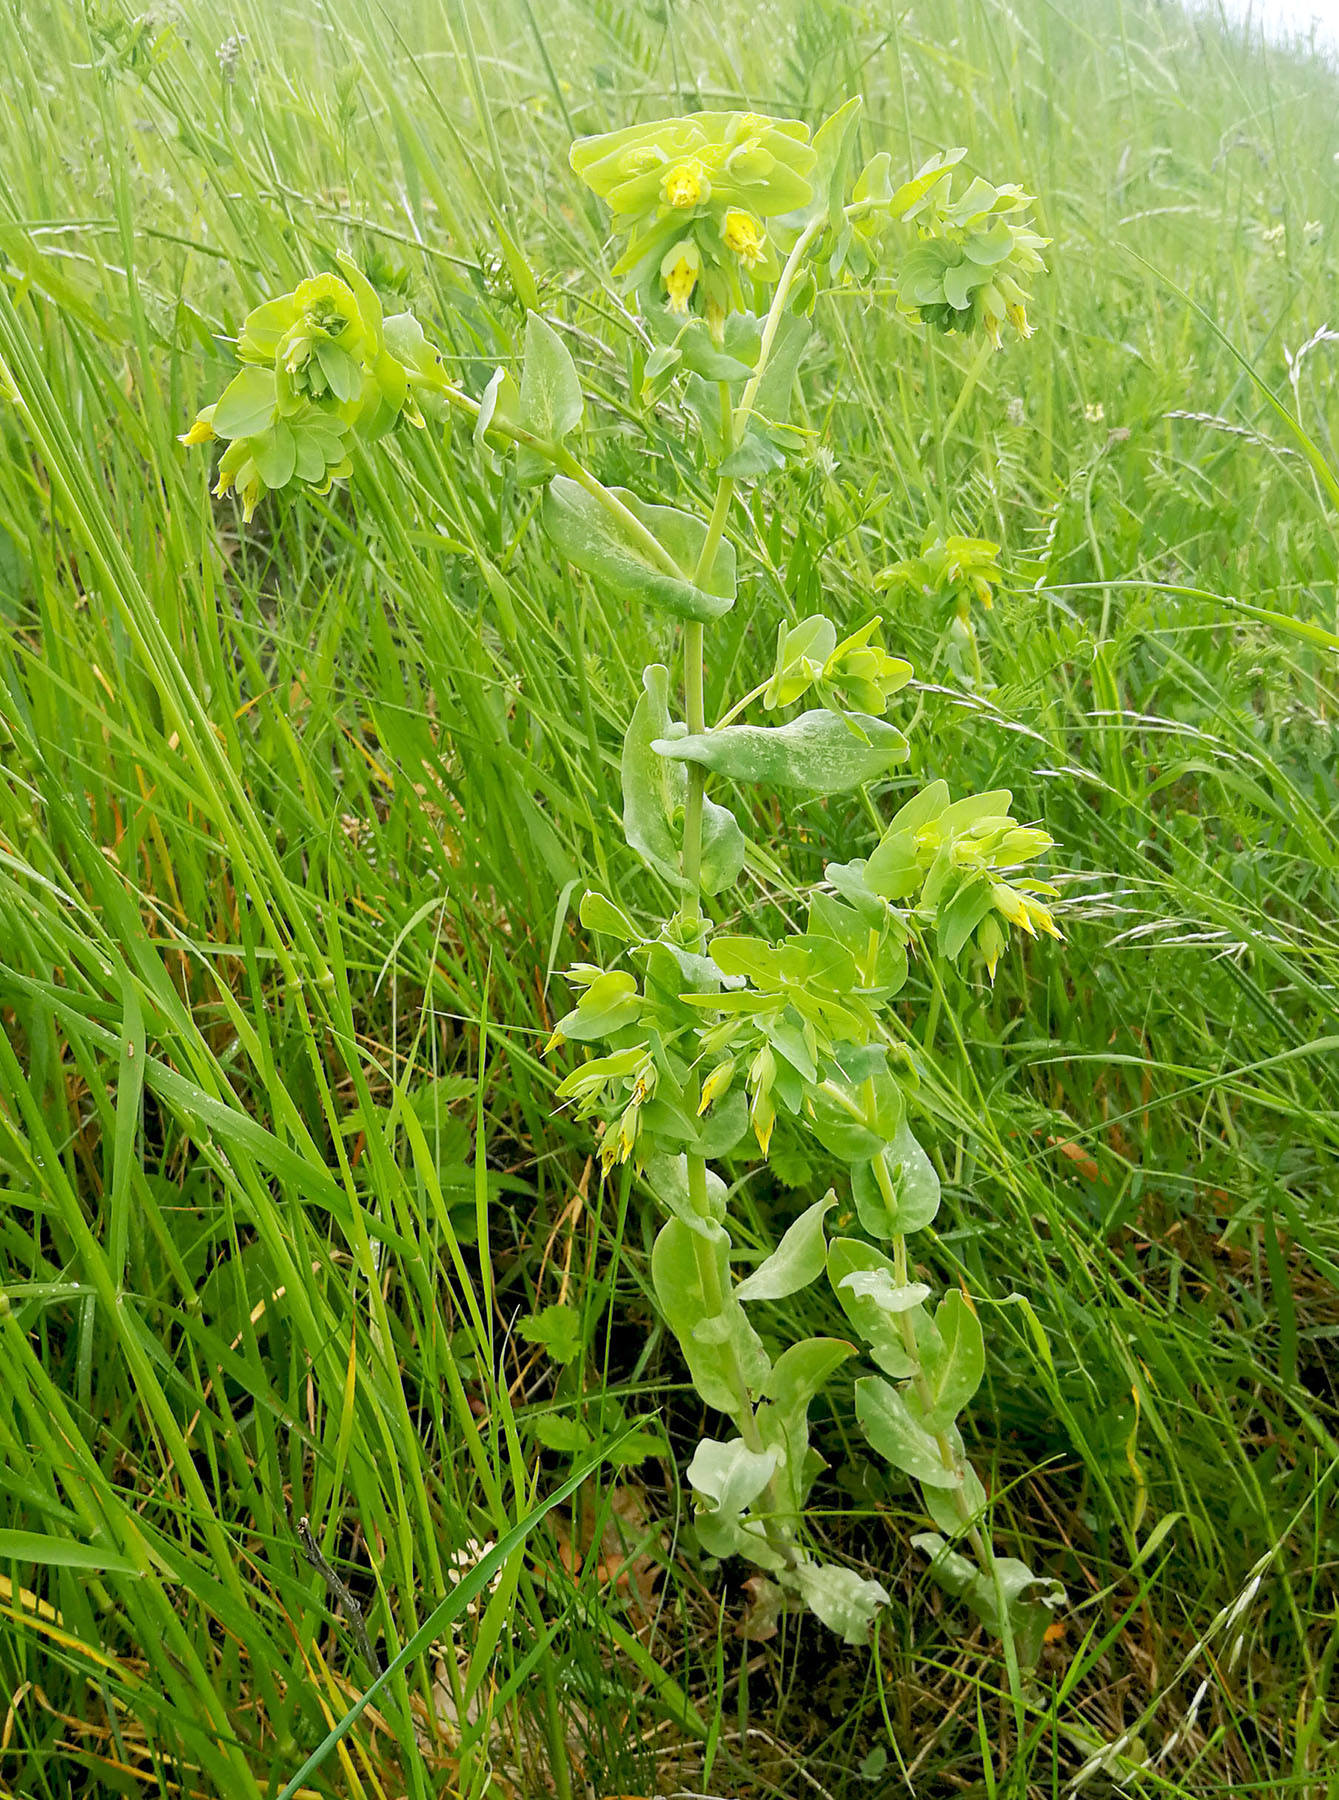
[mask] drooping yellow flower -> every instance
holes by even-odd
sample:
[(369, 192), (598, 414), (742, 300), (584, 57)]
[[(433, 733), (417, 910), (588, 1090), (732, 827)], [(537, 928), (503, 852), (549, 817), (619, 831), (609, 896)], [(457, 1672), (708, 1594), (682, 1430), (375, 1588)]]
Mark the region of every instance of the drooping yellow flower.
[(697, 246), (689, 240), (684, 240), (672, 248), (661, 263), (661, 272), (666, 284), (669, 310), (675, 314), (687, 315), (689, 301), (697, 284), (701, 268), (701, 254)]
[(747, 267), (752, 268), (766, 257), (766, 236), (760, 221), (746, 211), (735, 208), (726, 213), (722, 236), (726, 247), (736, 254)]
[(199, 413), (190, 428), (184, 433), (178, 435), (178, 441), (185, 446), (192, 447), (215, 440), (216, 434), (212, 425), (212, 418), (215, 410), (213, 406), (208, 406)]
[(716, 1066), (708, 1075), (703, 1083), (698, 1111), (698, 1116), (705, 1114), (711, 1107), (730, 1087), (735, 1073), (735, 1064), (732, 1058)]
[(667, 172), (662, 180), (662, 190), (665, 203), (673, 209), (685, 210), (705, 203), (710, 194), (710, 185), (703, 164), (695, 157), (673, 165)]

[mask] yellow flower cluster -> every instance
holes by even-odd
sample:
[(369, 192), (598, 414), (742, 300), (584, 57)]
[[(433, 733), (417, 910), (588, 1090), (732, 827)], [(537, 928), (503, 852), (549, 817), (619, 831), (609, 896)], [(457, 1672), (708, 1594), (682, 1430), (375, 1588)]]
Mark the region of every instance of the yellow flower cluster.
[(773, 278), (778, 269), (766, 222), (805, 207), (813, 195), (809, 178), (816, 160), (806, 124), (753, 113), (702, 112), (578, 139), (569, 152), (573, 170), (612, 209), (614, 229), (629, 239), (615, 270), (644, 300), (686, 317), (692, 309), (717, 324), (729, 310), (745, 308), (741, 275)]

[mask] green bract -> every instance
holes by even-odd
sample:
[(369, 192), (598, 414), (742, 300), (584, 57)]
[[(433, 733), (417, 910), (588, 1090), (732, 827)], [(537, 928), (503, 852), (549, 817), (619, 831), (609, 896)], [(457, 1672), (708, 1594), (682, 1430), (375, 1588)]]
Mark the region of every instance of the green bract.
[(250, 520), (263, 493), (297, 481), (322, 493), (351, 470), (352, 440), (375, 441), (403, 417), (420, 426), (424, 421), (411, 393), (411, 383), (432, 382), (441, 364), (411, 314), (384, 321), (377, 294), (347, 256), (338, 258), (348, 281), (328, 272), (306, 279), (291, 293), (257, 307), (246, 318), (236, 346), (243, 367), (215, 405), (203, 409), (182, 441), (190, 445), (218, 438), (230, 440), (218, 466), (216, 495), (235, 490), (243, 500), (244, 518)]
[(815, 162), (807, 125), (753, 113), (703, 112), (576, 140), (569, 155), (574, 171), (612, 209), (614, 230), (630, 239), (615, 268), (627, 291), (638, 290), (647, 304), (667, 303), (671, 312), (686, 317), (690, 308), (716, 321), (744, 305), (741, 275), (774, 280), (778, 270), (765, 222), (806, 205), (812, 193), (809, 177)]

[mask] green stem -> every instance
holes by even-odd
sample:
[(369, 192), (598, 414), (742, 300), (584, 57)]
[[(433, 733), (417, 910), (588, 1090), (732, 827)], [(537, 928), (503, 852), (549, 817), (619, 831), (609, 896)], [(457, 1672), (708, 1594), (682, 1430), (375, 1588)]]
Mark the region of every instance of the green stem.
[[(953, 1490), (954, 1505), (964, 1526), (966, 1535), (984, 1572), (993, 1576), (994, 1568), (993, 1548), (975, 1524), (966, 1491), (967, 1460), (952, 1444), (946, 1432), (933, 1433), (943, 1468), (957, 1477), (957, 1484)], [(921, 1365), (920, 1352), (911, 1313), (904, 1312), (897, 1315), (898, 1329), (908, 1356), (916, 1365), (912, 1383), (927, 1414), (933, 1406), (933, 1396)], [(895, 1283), (900, 1286), (907, 1285), (909, 1269), (906, 1235), (898, 1234), (892, 1240)], [(881, 1155), (874, 1159), (874, 1171), (884, 1202), (891, 1214), (897, 1202), (885, 1158)], [(870, 1114), (873, 1110), (872, 1082), (867, 1082), (866, 1089)]]
[[(707, 772), (697, 763), (689, 763), (682, 846), (682, 869), (686, 885), (680, 908), (680, 919), (693, 923), (701, 919), (700, 879), (703, 805)], [(683, 635), (684, 659), (685, 715), (689, 734), (705, 732), (705, 633), (702, 621), (687, 622)], [(734, 480), (724, 476), (718, 483), (715, 501), (693, 578), (695, 586), (702, 587), (707, 580), (721, 542), (734, 490)]]
[(776, 337), (790, 292), (809, 246), (827, 225), (828, 216), (825, 212), (806, 227), (787, 258), (775, 290), (764, 325), (757, 365), (744, 389), (733, 417), (733, 441), (737, 442), (747, 425)]
[[(553, 464), (556, 470), (579, 484), (619, 524), (620, 528), (648, 558), (666, 573), (680, 579), (686, 579), (686, 573), (660, 541), (612, 491), (606, 488), (565, 446), (542, 439), (521, 427), (495, 417), (487, 428), (517, 445), (532, 450)], [(440, 395), (450, 404), (477, 421), (481, 409), (479, 403), (452, 384), (411, 374), (411, 382)]]

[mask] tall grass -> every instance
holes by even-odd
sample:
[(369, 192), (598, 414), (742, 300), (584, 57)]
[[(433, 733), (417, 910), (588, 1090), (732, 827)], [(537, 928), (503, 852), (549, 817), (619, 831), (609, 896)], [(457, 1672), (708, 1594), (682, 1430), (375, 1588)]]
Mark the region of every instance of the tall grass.
[[(505, 1537), (575, 1466), (535, 1436), (540, 1419), (581, 1420), (598, 1449), (630, 1418), (660, 1419), (665, 1459), (605, 1470), (535, 1528), (436, 1648), (393, 1679), (306, 1790), (343, 1796), (968, 1793), (1338, 1794), (1334, 1485), (1339, 1453), (1339, 870), (1334, 467), (1339, 80), (1332, 69), (1150, 3), (971, 0), (880, 10), (809, 0), (715, 7), (637, 0), (263, 7), (6, 1), (0, 16), (0, 351), (6, 370), (0, 505), (0, 1789), (26, 1798), (274, 1794), (488, 1543)], [(607, 800), (635, 676), (665, 645), (554, 564), (508, 479), (436, 431), (415, 436), (321, 503), (273, 501), (248, 529), (174, 440), (219, 381), (244, 310), (345, 247), (432, 320), (471, 389), (511, 355), (536, 287), (602, 401), (587, 446), (604, 479), (701, 493), (670, 411), (647, 462), (626, 429), (636, 334), (606, 288), (600, 222), (565, 172), (570, 134), (701, 102), (819, 116), (852, 90), (868, 97), (868, 138), (910, 162), (959, 141), (984, 172), (1027, 181), (1055, 240), (1035, 341), (986, 364), (839, 290), (803, 379), (817, 453), (785, 478), (772, 526), (740, 525), (748, 583), (727, 662), (755, 670), (786, 615), (869, 612), (879, 571), (946, 527), (998, 538), (1011, 579), (979, 627), (984, 681), (960, 667), (936, 596), (899, 601), (889, 634), (920, 672), (914, 777), (1010, 788), (1062, 843), (1068, 944), (1003, 967), (993, 993), (919, 965), (921, 1103), (948, 1197), (931, 1255), (999, 1321), (973, 1449), (991, 1468), (998, 1538), (1067, 1580), (1073, 1607), (1019, 1718), (996, 1653), (923, 1584), (904, 1546), (915, 1503), (863, 1462), (845, 1417), (822, 1422), (831, 1469), (811, 1526), (895, 1591), (879, 1653), (844, 1652), (811, 1620), (762, 1643), (741, 1639), (738, 1571), (703, 1565), (672, 1472), (699, 1421), (648, 1296), (649, 1212), (635, 1188), (599, 1185), (540, 1062), (586, 878), (637, 882)], [(561, 1372), (517, 1327), (558, 1298), (580, 1309), (584, 1352)], [(743, 1196), (765, 1238), (825, 1175), (794, 1158), (784, 1186)], [(815, 863), (869, 844), (866, 813), (811, 807)], [(302, 1550), (302, 1518), (367, 1628)], [(762, 862), (758, 893), (791, 903)]]

